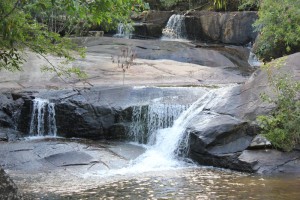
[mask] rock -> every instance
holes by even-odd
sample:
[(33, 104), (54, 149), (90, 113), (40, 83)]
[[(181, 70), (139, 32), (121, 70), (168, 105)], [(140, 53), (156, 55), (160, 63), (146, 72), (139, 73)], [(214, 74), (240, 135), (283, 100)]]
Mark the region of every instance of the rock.
[[(15, 183), (21, 191), (24, 191), (24, 199), (37, 199), (30, 196), (33, 194), (39, 193), (48, 194), (43, 198), (48, 199), (56, 198), (51, 195), (57, 191), (71, 192), (85, 190), (92, 188), (103, 179), (102, 175), (107, 175), (109, 170), (124, 168), (130, 165), (132, 161), (145, 151), (141, 146), (121, 143), (100, 141), (94, 141), (83, 139), (47, 138), (34, 139), (22, 140), (10, 143), (0, 143), (0, 165), (6, 170), (8, 175), (12, 177)], [(11, 180), (7, 181), (7, 175), (3, 176), (4, 171), (0, 169), (0, 200), (15, 199), (19, 198), (13, 198), (13, 194), (16, 194), (17, 189)], [(11, 198), (8, 198), (9, 194)]]
[(156, 24), (146, 23), (137, 23), (133, 25), (134, 29), (133, 36), (133, 38), (149, 39), (158, 38), (162, 36), (162, 26)]
[(16, 98), (16, 99), (8, 92), (3, 92), (5, 93), (0, 93), (0, 127), (11, 128), (16, 128), (16, 122), (19, 117), (20, 108), (21, 108), (24, 102), (22, 99), (23, 98)]
[(22, 135), (22, 133), (16, 130), (8, 128), (4, 128), (0, 127), (0, 141), (5, 141), (12, 142), (18, 140)]
[[(203, 109), (209, 111), (209, 115), (202, 113), (193, 120), (189, 128), (190, 136), (190, 157), (202, 164), (228, 168), (243, 171), (272, 174), (281, 172), (288, 173), (299, 173), (299, 162), (300, 152), (296, 148), (293, 152), (287, 153), (274, 150), (259, 150), (263, 147), (270, 146), (270, 142), (264, 139), (261, 136), (253, 137), (258, 131), (253, 123), (258, 115), (268, 114), (275, 106), (261, 101), (260, 94), (265, 93), (273, 97), (272, 89), (268, 83), (268, 78), (266, 72), (258, 69), (245, 84), (233, 87), (230, 89), (218, 92), (219, 94)], [(294, 75), (295, 80), (300, 80), (300, 53), (288, 56), (284, 65), (280, 69), (276, 68), (275, 74), (289, 73)]]
[[(210, 104), (205, 108), (212, 111), (229, 115), (233, 116), (237, 118), (249, 121), (254, 121), (257, 116), (269, 113), (273, 108), (274, 110), (274, 105), (262, 101), (261, 96), (264, 93), (274, 98), (274, 94), (268, 82), (268, 77), (266, 72), (259, 69), (253, 73), (251, 77), (247, 80), (245, 84), (238, 86), (234, 87), (230, 90), (226, 92), (223, 97), (224, 100), (218, 101), (218, 104)], [(274, 74), (272, 75), (283, 73), (293, 74), (296, 81), (300, 81), (300, 66), (296, 63), (300, 63), (300, 53), (296, 53), (287, 57), (284, 65), (279, 69), (274, 70)]]
[[(75, 91), (73, 90), (58, 90), (56, 91), (42, 90), (34, 94), (35, 98), (49, 99), (50, 101), (55, 103), (55, 113), (57, 132), (59, 136), (70, 137), (78, 137), (100, 139), (109, 139), (122, 140), (126, 139), (132, 117), (132, 110), (134, 106), (148, 105), (154, 101), (169, 104), (189, 105), (195, 101), (208, 90), (204, 88), (183, 88), (135, 87), (129, 87), (107, 88), (95, 87), (87, 90), (84, 89)], [(32, 100), (28, 100), (23, 106), (20, 118), (23, 119), (22, 124), (18, 126), (20, 131), (24, 133), (28, 133), (30, 123), (31, 115)], [(29, 97), (24, 92), (24, 100)]]
[(271, 142), (265, 138), (265, 137), (261, 135), (257, 135), (252, 141), (248, 148), (249, 149), (264, 149), (270, 147), (271, 147)]
[(54, 154), (44, 158), (44, 159), (57, 167), (69, 166), (84, 165), (89, 165), (94, 162), (94, 163), (98, 161), (94, 159), (93, 158), (93, 157), (88, 154), (83, 152), (74, 151), (70, 151), (68, 152), (61, 153), (57, 154)]
[[(249, 11), (239, 12), (225, 12), (225, 13), (205, 11), (189, 11), (185, 16), (185, 23), (187, 34), (187, 38), (191, 40), (198, 40), (206, 42), (222, 43), (226, 44), (243, 45), (247, 44), (254, 41), (257, 35), (252, 26), (253, 22), (258, 18), (256, 12)], [(135, 30), (133, 34), (137, 37), (152, 38), (158, 38), (162, 36), (162, 31), (165, 27), (169, 19), (174, 12), (166, 11), (150, 11), (146, 13), (148, 14), (143, 13), (141, 17), (134, 17), (137, 23), (134, 26)]]
[(238, 160), (247, 163), (254, 165), (252, 167), (254, 171), (263, 174), (286, 173), (290, 173), (299, 174), (300, 172), (300, 152), (298, 151), (289, 152), (289, 153), (279, 151), (275, 150), (271, 150), (267, 149), (268, 150), (245, 150), (238, 158)]
[(243, 150), (247, 149), (256, 133), (256, 128), (246, 122), (232, 117), (227, 115), (222, 115), (215, 113), (203, 112), (191, 121), (191, 125), (188, 127), (187, 131), (190, 135), (190, 150), (189, 154), (191, 158), (201, 164), (240, 170), (252, 171), (250, 166), (244, 166), (241, 161), (236, 162), (235, 160)]
[(187, 30), (188, 38), (193, 40), (196, 39), (202, 41), (222, 43), (228, 44), (243, 45), (247, 44), (254, 41), (257, 35), (254, 31), (252, 25), (257, 18), (257, 12), (230, 12), (222, 13), (218, 12), (200, 11), (194, 11), (187, 14), (185, 21)]
[(5, 172), (1, 167), (0, 169), (0, 199), (4, 199), (15, 200), (23, 199), (21, 194), (18, 192), (18, 188), (17, 187), (14, 183)]
[(0, 132), (0, 141), (8, 141), (8, 138), (6, 133)]
[(145, 13), (142, 13), (142, 14), (141, 18), (135, 17), (136, 24), (135, 22), (134, 27), (133, 37), (142, 38), (158, 38), (162, 36), (162, 32), (163, 28), (167, 25), (168, 20), (173, 13), (174, 12), (166, 11), (149, 11)]

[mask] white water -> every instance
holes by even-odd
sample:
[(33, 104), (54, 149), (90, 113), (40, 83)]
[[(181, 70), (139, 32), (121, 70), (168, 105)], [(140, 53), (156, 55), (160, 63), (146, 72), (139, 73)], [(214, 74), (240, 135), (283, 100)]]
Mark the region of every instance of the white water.
[(132, 34), (133, 29), (132, 25), (128, 24), (119, 23), (117, 28), (117, 32), (114, 36), (114, 37), (123, 38), (130, 39)]
[[(217, 97), (217, 92), (211, 91), (204, 95), (198, 100), (195, 102), (176, 119), (172, 127), (157, 130), (155, 137), (155, 142), (152, 146), (147, 145), (147, 149), (145, 153), (141, 155), (136, 159), (132, 161), (128, 167), (120, 169), (115, 170), (111, 170), (104, 172), (100, 172), (101, 175), (108, 176), (119, 174), (125, 175), (126, 174), (133, 174), (145, 172), (154, 171), (170, 170), (175, 168), (188, 167), (194, 167), (195, 165), (190, 164), (181, 159), (181, 161), (177, 155), (185, 153), (181, 151), (187, 150), (188, 144), (188, 135), (185, 134), (187, 128), (191, 120), (197, 115), (203, 111), (203, 109)], [(217, 98), (218, 100), (221, 98)]]
[(249, 65), (253, 67), (258, 67), (262, 65), (262, 62), (260, 62), (255, 54), (250, 51), (249, 57), (248, 60)]
[(31, 120), (30, 125), (30, 129), (29, 134), (32, 136), (56, 136), (57, 132), (55, 116), (55, 105), (54, 103), (50, 103), (49, 101), (50, 100), (37, 98), (33, 100), (33, 106)]
[(166, 26), (163, 30), (162, 33), (163, 33), (162, 40), (177, 40), (186, 39), (187, 37), (187, 35), (185, 23), (185, 18), (183, 15), (173, 14), (169, 19)]
[(187, 106), (183, 105), (166, 104), (155, 102), (147, 106), (137, 106), (133, 108), (132, 118), (132, 122), (129, 133), (130, 138), (135, 142), (140, 143), (151, 145), (155, 144), (155, 137), (157, 130), (165, 128), (171, 127), (175, 121), (183, 111), (187, 109)]

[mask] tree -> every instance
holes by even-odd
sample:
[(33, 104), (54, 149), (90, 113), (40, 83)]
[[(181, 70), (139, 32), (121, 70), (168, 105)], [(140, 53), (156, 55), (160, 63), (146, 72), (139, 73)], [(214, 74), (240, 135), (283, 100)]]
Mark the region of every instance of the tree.
[[(20, 70), (21, 66), (24, 61), (24, 54), (27, 49), (40, 55), (46, 59), (46, 54), (52, 54), (64, 58), (68, 61), (74, 60), (74, 50), (80, 53), (82, 57), (84, 54), (84, 49), (77, 46), (67, 37), (61, 37), (60, 34), (63, 30), (71, 34), (70, 28), (75, 24), (85, 23), (89, 25), (96, 24), (109, 29), (113, 27), (120, 22), (127, 22), (130, 14), (135, 5), (142, 2), (139, 0), (50, 0), (0, 0), (0, 70), (4, 69), (12, 71)], [(74, 73), (80, 75), (78, 68), (63, 68), (52, 65), (47, 70), (55, 71), (58, 75)], [(53, 23), (62, 23), (60, 26)], [(63, 23), (69, 23), (69, 26), (65, 24)]]
[(255, 23), (255, 27), (260, 33), (259, 37), (255, 44), (254, 49), (255, 53), (264, 61), (269, 61), (276, 58), (294, 53), (300, 50), (300, 0), (262, 0), (260, 3), (259, 13), (258, 11), (259, 19)]

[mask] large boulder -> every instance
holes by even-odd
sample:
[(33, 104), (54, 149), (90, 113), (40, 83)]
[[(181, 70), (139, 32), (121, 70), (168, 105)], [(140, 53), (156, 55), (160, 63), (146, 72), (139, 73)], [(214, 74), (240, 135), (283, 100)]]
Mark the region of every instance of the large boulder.
[(233, 169), (252, 172), (251, 166), (236, 159), (240, 154), (244, 150), (250, 145), (252, 140), (256, 133), (256, 128), (247, 122), (238, 119), (228, 115), (223, 115), (215, 113), (207, 112), (203, 112), (192, 120), (191, 124), (186, 131), (190, 134), (190, 150), (189, 154), (191, 158), (197, 161), (201, 164), (205, 165), (209, 165)]
[(16, 185), (15, 184), (5, 172), (1, 167), (0, 169), (0, 199), (4, 199), (15, 200), (23, 199), (21, 194), (18, 191), (18, 189)]
[(190, 39), (194, 39), (202, 41), (240, 45), (244, 45), (255, 40), (257, 34), (252, 26), (254, 22), (257, 18), (257, 12), (230, 12), (222, 13), (218, 12), (200, 11), (193, 11), (186, 14), (185, 20), (188, 37)]
[(149, 11), (144, 13), (138, 17), (136, 16), (132, 16), (133, 20), (135, 20), (134, 29), (134, 37), (143, 38), (158, 38), (162, 36), (162, 31), (163, 29), (166, 25), (171, 15), (174, 14), (172, 11)]
[(20, 109), (22, 106), (24, 102), (22, 99), (14, 96), (9, 92), (3, 92), (5, 93), (0, 93), (0, 127), (11, 128), (16, 128), (16, 121), (18, 118)]
[[(228, 168), (243, 171), (263, 173), (276, 173), (280, 172), (289, 173), (299, 173), (300, 159), (300, 154), (299, 150), (295, 150), (289, 153), (271, 149), (266, 141), (261, 145), (257, 145), (257, 137), (253, 138), (259, 131), (254, 121), (258, 115), (267, 114), (274, 108), (274, 105), (266, 103), (261, 100), (260, 94), (265, 93), (272, 97), (273, 91), (268, 82), (268, 76), (266, 71), (261, 70), (257, 70), (245, 84), (227, 89), (219, 90), (218, 95), (205, 106), (206, 111), (199, 114), (191, 123), (187, 131), (190, 135), (190, 157), (202, 164)], [(274, 74), (281, 73), (286, 73), (294, 75), (295, 80), (300, 81), (300, 52), (287, 57), (285, 62), (281, 68), (274, 70)]]

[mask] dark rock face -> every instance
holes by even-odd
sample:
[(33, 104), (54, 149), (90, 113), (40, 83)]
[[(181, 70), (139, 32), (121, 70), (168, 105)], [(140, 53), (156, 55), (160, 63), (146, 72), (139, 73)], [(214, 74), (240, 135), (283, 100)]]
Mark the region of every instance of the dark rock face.
[[(263, 142), (261, 146), (252, 144), (259, 142), (254, 137), (258, 132), (257, 127), (250, 122), (255, 120), (256, 116), (269, 113), (275, 106), (261, 101), (260, 94), (264, 92), (272, 96), (272, 90), (268, 84), (268, 80), (266, 72), (258, 70), (252, 76), (244, 85), (234, 87), (223, 94), (207, 105), (204, 110), (208, 110), (210, 112), (203, 113), (194, 119), (188, 129), (190, 136), (190, 157), (195, 160), (204, 165), (210, 165), (218, 167), (223, 167), (233, 169), (240, 171), (255, 172), (267, 174), (276, 173), (299, 173), (300, 165), (299, 159), (300, 157), (300, 151), (296, 149), (288, 153), (275, 150), (270, 150), (266, 142)], [(277, 70), (276, 73), (283, 73), (295, 74), (294, 79), (300, 81), (300, 68), (298, 63), (300, 63), (300, 52), (287, 57), (286, 62), (282, 68)]]
[(188, 36), (189, 39), (196, 40), (228, 44), (243, 45), (254, 41), (257, 35), (254, 31), (252, 25), (257, 18), (257, 12), (235, 12), (223, 13), (217, 12), (199, 11), (201, 12), (194, 11), (186, 14), (186, 18), (185, 20)]
[[(159, 98), (165, 103), (174, 103), (182, 105), (188, 105), (192, 103), (205, 93), (206, 89), (202, 88), (190, 89), (192, 88), (153, 88), (149, 87), (134, 88), (130, 87), (110, 88), (95, 88), (97, 87), (87, 90), (71, 90), (45, 91), (41, 90), (34, 94), (29, 94), (33, 98), (49, 99), (50, 101), (55, 103), (55, 113), (57, 132), (59, 136), (70, 137), (92, 138), (95, 139), (111, 139), (122, 140), (127, 138), (127, 133), (132, 119), (132, 110), (134, 106), (147, 106), (155, 99)], [(19, 130), (24, 133), (28, 133), (31, 114), (32, 101), (27, 93), (23, 93), (23, 98), (28, 99), (28, 103), (24, 103), (20, 117), (22, 122), (19, 126)]]
[[(185, 14), (185, 21), (187, 36), (188, 39), (192, 40), (196, 40), (205, 42), (222, 43), (226, 44), (243, 45), (247, 44), (254, 41), (257, 36), (257, 34), (252, 26), (254, 22), (258, 17), (256, 12), (249, 11), (239, 12), (225, 12), (227, 13), (204, 11), (193, 11)], [(150, 11), (140, 17), (133, 17), (136, 22), (137, 22), (134, 26), (135, 29), (134, 34), (137, 37), (153, 38), (158, 38), (162, 36), (162, 31), (165, 27), (169, 19), (174, 12), (168, 11)]]
[(145, 14), (139, 18), (133, 19), (137, 22), (134, 26), (134, 37), (143, 38), (158, 38), (162, 36), (162, 31), (163, 29), (166, 25), (170, 17), (173, 13), (174, 12), (168, 11), (150, 11)]
[(22, 106), (24, 102), (21, 98), (17, 98), (15, 99), (13, 95), (9, 93), (4, 93), (0, 94), (0, 127), (13, 128), (17, 127), (16, 126), (16, 121), (15, 121), (18, 117), (19, 112), (18, 112)]
[(201, 164), (228, 168), (233, 169), (240, 169), (240, 165), (243, 166), (244, 170), (252, 172), (251, 167), (246, 165), (240, 161), (236, 162), (235, 159), (239, 156), (241, 151), (245, 150), (250, 144), (253, 138), (256, 133), (256, 128), (248, 123), (232, 117), (228, 115), (222, 115), (214, 113), (205, 112), (196, 117), (191, 123), (192, 124), (188, 129), (190, 136), (190, 157), (197, 161)]
[(0, 168), (0, 199), (4, 199), (15, 200), (23, 199), (16, 186), (13, 182), (8, 176), (3, 169)]
[[(81, 91), (77, 94), (61, 100), (60, 95), (55, 95), (56, 107), (56, 117), (58, 133), (63, 136), (70, 137), (80, 137), (114, 139), (125, 139), (131, 120), (133, 106), (146, 105), (156, 98), (166, 98), (174, 96), (179, 97), (178, 101), (182, 100), (182, 104), (190, 103), (203, 94), (204, 89), (200, 89), (203, 93), (193, 94), (187, 94), (188, 90), (183, 89), (183, 91), (178, 90), (153, 88), (142, 88), (140, 89), (126, 88), (106, 89), (97, 88), (85, 91)], [(186, 95), (191, 97), (187, 100), (183, 100)]]

